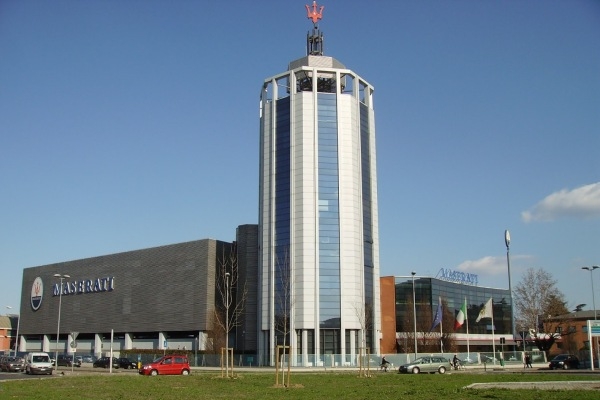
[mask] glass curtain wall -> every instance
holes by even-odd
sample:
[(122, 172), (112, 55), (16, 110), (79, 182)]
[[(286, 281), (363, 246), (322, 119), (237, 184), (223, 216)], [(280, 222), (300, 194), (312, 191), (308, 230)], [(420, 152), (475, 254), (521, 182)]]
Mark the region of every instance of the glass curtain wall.
[(331, 329), (340, 329), (341, 308), (340, 291), (340, 235), (339, 194), (337, 103), (335, 93), (318, 93), (317, 97), (318, 105), (318, 151), (319, 245), (319, 320), (321, 331), (320, 343), (323, 354), (332, 354), (339, 353), (340, 347), (339, 332)]

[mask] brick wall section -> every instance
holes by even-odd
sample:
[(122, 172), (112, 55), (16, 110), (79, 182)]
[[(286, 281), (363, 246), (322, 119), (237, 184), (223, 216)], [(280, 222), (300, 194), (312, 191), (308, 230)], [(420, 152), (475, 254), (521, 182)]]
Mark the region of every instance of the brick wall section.
[(380, 278), (380, 290), (381, 312), (381, 325), (382, 335), (380, 345), (381, 354), (396, 354), (396, 322), (395, 299), (395, 278), (391, 276)]

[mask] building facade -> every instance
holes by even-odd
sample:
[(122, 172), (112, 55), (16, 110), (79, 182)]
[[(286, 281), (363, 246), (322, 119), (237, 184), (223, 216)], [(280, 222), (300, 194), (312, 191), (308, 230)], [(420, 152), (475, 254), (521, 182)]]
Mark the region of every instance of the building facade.
[(18, 320), (18, 315), (0, 315), (0, 354), (9, 354), (10, 352), (15, 350), (15, 342), (17, 334)]
[[(42, 351), (62, 353), (76, 351), (82, 354), (105, 355), (110, 348), (116, 352), (125, 349), (181, 349), (203, 351), (210, 350), (213, 340), (210, 336), (215, 327), (215, 313), (223, 303), (222, 295), (219, 291), (219, 280), (224, 280), (224, 272), (229, 272), (228, 265), (224, 260), (231, 257), (237, 261), (237, 272), (240, 279), (251, 281), (256, 274), (256, 253), (257, 225), (242, 225), (237, 230), (238, 241), (231, 243), (210, 239), (199, 240), (23, 269), (19, 341), (19, 352)], [(240, 329), (248, 333), (236, 339), (236, 330), (230, 329), (231, 343), (250, 351), (256, 351), (256, 311), (249, 310), (239, 324)], [(245, 296), (249, 304), (256, 304), (256, 290), (249, 290)], [(236, 298), (239, 286), (231, 288), (232, 297)]]
[[(444, 279), (417, 275), (411, 276), (381, 277), (382, 324), (381, 353), (414, 353), (414, 338), (417, 337), (417, 349), (433, 336), (437, 338), (439, 334), (451, 334), (455, 348), (444, 351), (477, 352), (487, 352), (513, 349), (517, 344), (513, 338), (511, 322), (511, 299), (510, 290), (478, 286), (476, 275), (471, 275), (464, 279)], [(490, 299), (492, 299), (492, 318), (486, 317), (477, 321), (481, 311)], [(457, 329), (454, 325), (459, 311), (466, 302), (465, 322)], [(442, 313), (439, 324), (432, 329), (438, 308)]]
[(272, 363), (275, 346), (289, 345), (296, 356), (292, 361), (298, 365), (328, 363), (324, 356), (337, 357), (335, 362), (348, 364), (361, 349), (369, 348), (371, 352), (378, 352), (379, 310), (379, 252), (374, 110), (373, 105), (373, 86), (333, 58), (323, 55), (323, 36), (316, 25), (307, 37), (307, 56), (289, 63), (288, 70), (264, 80), (260, 98), (259, 266), (261, 291), (259, 310), (259, 351), (262, 358)]
[(530, 332), (525, 336), (526, 340), (526, 345), (537, 346), (538, 342), (542, 342), (551, 339), (553, 343), (548, 352), (551, 357), (561, 354), (567, 353), (576, 355), (585, 366), (589, 368), (592, 353), (595, 361), (595, 368), (598, 368), (598, 359), (600, 359), (600, 351), (597, 346), (600, 340), (597, 336), (592, 337), (591, 344), (588, 329), (588, 321), (592, 321), (593, 325), (597, 325), (599, 313), (594, 310), (577, 310), (567, 314), (555, 316), (550, 316), (540, 319), (537, 332)]

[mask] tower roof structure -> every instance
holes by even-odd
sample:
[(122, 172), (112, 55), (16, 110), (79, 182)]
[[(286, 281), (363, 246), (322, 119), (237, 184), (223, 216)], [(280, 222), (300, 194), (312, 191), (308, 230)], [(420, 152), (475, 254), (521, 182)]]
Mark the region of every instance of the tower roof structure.
[(333, 68), (344, 69), (346, 68), (341, 62), (331, 57), (324, 56), (324, 36), (318, 26), (318, 21), (322, 19), (323, 15), (324, 6), (318, 6), (316, 1), (313, 1), (312, 7), (308, 5), (305, 6), (307, 11), (307, 18), (313, 22), (313, 29), (307, 33), (307, 39), (306, 56), (289, 63), (288, 70), (293, 70), (302, 67), (327, 68)]

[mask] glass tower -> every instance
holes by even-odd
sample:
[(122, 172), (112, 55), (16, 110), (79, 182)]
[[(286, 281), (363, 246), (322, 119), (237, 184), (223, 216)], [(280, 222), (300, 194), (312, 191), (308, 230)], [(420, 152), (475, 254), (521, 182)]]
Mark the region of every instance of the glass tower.
[(307, 55), (289, 64), (288, 70), (265, 80), (260, 97), (259, 282), (261, 295), (259, 310), (259, 356), (263, 365), (273, 363), (277, 346), (290, 346), (284, 353), (292, 352), (292, 365), (352, 365), (360, 350), (378, 354), (380, 326), (377, 193), (373, 96), (373, 87), (334, 58), (323, 55), (323, 37), (313, 17), (314, 28), (307, 35)]

